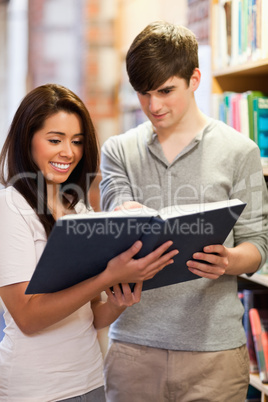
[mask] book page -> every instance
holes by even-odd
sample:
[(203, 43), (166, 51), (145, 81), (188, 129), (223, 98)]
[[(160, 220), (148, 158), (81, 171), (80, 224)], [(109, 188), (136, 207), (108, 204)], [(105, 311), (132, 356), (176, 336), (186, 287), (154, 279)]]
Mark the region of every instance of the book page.
[(231, 207), (231, 206), (243, 204), (243, 202), (237, 199), (228, 200), (208, 203), (193, 204), (179, 205), (175, 205), (163, 208), (159, 212), (159, 216), (164, 220), (175, 217), (194, 214), (199, 213), (206, 211), (218, 209), (225, 207)]
[(115, 211), (98, 212), (94, 212), (86, 214), (72, 214), (66, 215), (60, 218), (61, 220), (76, 219), (106, 218), (113, 217), (124, 217), (122, 218), (131, 217), (143, 217), (154, 216), (159, 215), (157, 211), (151, 208), (145, 206), (141, 208), (122, 209)]

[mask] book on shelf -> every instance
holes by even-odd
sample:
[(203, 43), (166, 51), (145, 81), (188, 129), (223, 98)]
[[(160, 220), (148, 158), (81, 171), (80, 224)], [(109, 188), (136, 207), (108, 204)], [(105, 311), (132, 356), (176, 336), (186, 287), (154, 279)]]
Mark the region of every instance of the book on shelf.
[(256, 91), (250, 90), (252, 91), (247, 91), (248, 109), (249, 127), (249, 135), (252, 140), (255, 141), (254, 128), (254, 106), (253, 102), (255, 98), (263, 97), (266, 95), (262, 92), (260, 91)]
[(268, 308), (262, 313), (266, 312), (266, 317), (261, 316), (261, 310), (252, 307), (249, 311), (249, 316), (252, 333), (254, 342), (254, 346), (257, 360), (258, 370), (260, 378), (263, 383), (268, 383), (268, 329), (267, 325), (268, 317)]
[(231, 114), (232, 118), (231, 119), (231, 123), (232, 127), (241, 132), (241, 121), (244, 120), (244, 116), (242, 120), (241, 111), (241, 102), (242, 94), (240, 93), (233, 93), (230, 95), (230, 99), (231, 103), (230, 106), (231, 110)]
[(251, 90), (242, 93), (238, 93), (230, 91), (223, 92), (222, 94), (213, 94), (213, 117), (223, 121), (254, 141), (259, 146), (262, 165), (264, 167), (268, 166), (268, 96), (264, 93), (260, 91), (255, 91)]
[(220, 0), (213, 4), (212, 10), (213, 32), (215, 32), (215, 41), (212, 42), (215, 53), (213, 58), (214, 68), (224, 68), (228, 66), (238, 65), (253, 60), (257, 60), (268, 57), (268, 32), (267, 21), (268, 9), (267, 0)]
[(257, 97), (253, 98), (253, 111), (254, 133), (254, 140), (258, 145), (260, 149), (260, 153), (263, 165), (268, 167), (268, 97), (261, 96), (263, 97)]
[(268, 275), (268, 257), (266, 261), (260, 270), (259, 271), (258, 270), (259, 274), (264, 275)]
[(202, 251), (205, 246), (213, 244), (222, 244), (225, 240), (245, 207), (245, 203), (235, 199), (211, 203), (180, 205), (164, 208), (158, 211), (147, 208), (133, 209), (83, 215), (67, 215), (57, 221), (52, 230), (26, 291), (26, 294), (55, 292), (64, 289), (102, 272), (106, 267), (109, 261), (132, 246), (136, 240), (141, 240), (143, 245), (136, 258), (142, 258), (168, 240), (172, 240), (173, 244), (170, 249), (179, 249), (179, 254), (174, 257), (174, 264), (165, 268), (152, 278), (143, 282), (143, 290), (151, 289), (200, 278), (188, 270), (186, 263), (195, 252)]
[(260, 16), (261, 23), (260, 21), (261, 26), (260, 31), (261, 53), (261, 57), (264, 59), (268, 57), (268, 26), (267, 22), (268, 8), (268, 1), (266, 0), (261, 0), (260, 11), (261, 9), (261, 18)]
[(241, 96), (239, 104), (240, 112), (240, 132), (247, 137), (250, 137), (249, 126), (249, 119), (248, 100), (248, 94), (246, 93), (241, 93)]
[(248, 390), (245, 402), (261, 402), (261, 391), (260, 391), (254, 387), (250, 384), (249, 385)]
[(242, 290), (243, 296), (244, 313), (243, 320), (244, 330), (245, 330), (247, 346), (249, 354), (250, 366), (250, 373), (259, 373), (258, 366), (257, 357), (255, 349), (251, 323), (250, 322), (250, 318), (249, 311), (254, 308), (257, 309), (261, 320), (262, 326), (268, 332), (268, 289), (262, 289), (252, 288)]
[[(231, 64), (231, 61), (234, 54), (234, 51), (232, 47), (233, 43), (234, 43), (234, 39), (232, 39), (232, 30), (234, 27), (232, 21), (232, 2), (231, 0), (227, 0), (224, 4), (225, 18), (225, 22), (226, 26), (224, 31), (223, 29), (221, 34), (225, 34), (226, 35), (227, 43), (227, 56), (228, 64)], [(233, 38), (235, 38), (235, 36), (233, 33)]]

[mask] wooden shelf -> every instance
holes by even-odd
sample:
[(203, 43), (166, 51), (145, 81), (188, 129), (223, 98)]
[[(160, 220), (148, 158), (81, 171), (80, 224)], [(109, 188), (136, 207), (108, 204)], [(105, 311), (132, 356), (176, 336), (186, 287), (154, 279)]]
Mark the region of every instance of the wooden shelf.
[(267, 78), (268, 72), (268, 59), (262, 59), (255, 61), (250, 61), (246, 63), (228, 67), (220, 70), (215, 70), (212, 72), (213, 92), (216, 93), (220, 93), (226, 91), (245, 92), (249, 90), (259, 90), (268, 93), (268, 82)]
[[(262, 383), (260, 379), (259, 374), (250, 374), (250, 384), (255, 388), (261, 391), (261, 402), (268, 402), (268, 384), (266, 384)], [(245, 274), (239, 276), (241, 277), (248, 280), (262, 285), (268, 287), (268, 275), (258, 274), (259, 273), (255, 273), (250, 277)]]
[(249, 276), (245, 274), (239, 275), (243, 278), (248, 280), (262, 285), (268, 287), (268, 274), (266, 275), (261, 274), (257, 273), (255, 273), (251, 276)]
[(257, 389), (262, 392), (261, 398), (261, 402), (268, 402), (268, 384), (264, 384), (262, 383), (258, 374), (250, 374), (250, 384)]
[(259, 75), (267, 75), (268, 73), (268, 59), (261, 59), (259, 60), (253, 61), (249, 61), (243, 64), (239, 64), (234, 66), (230, 66), (223, 69), (217, 70), (213, 72), (213, 76), (215, 77), (228, 76)]

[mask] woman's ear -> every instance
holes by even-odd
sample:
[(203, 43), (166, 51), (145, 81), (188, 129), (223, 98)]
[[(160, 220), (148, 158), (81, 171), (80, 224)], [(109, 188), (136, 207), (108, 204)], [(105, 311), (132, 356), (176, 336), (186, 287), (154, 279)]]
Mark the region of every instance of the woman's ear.
[(190, 79), (190, 88), (194, 91), (196, 91), (198, 88), (200, 84), (201, 77), (201, 73), (199, 69), (197, 68), (196, 67)]

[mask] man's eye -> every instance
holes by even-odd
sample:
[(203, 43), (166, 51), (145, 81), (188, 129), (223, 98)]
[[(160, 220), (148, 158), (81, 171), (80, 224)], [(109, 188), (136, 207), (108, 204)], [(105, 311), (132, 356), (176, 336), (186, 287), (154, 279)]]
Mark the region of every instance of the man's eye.
[(172, 91), (169, 89), (163, 89), (161, 92), (165, 94), (168, 94)]

